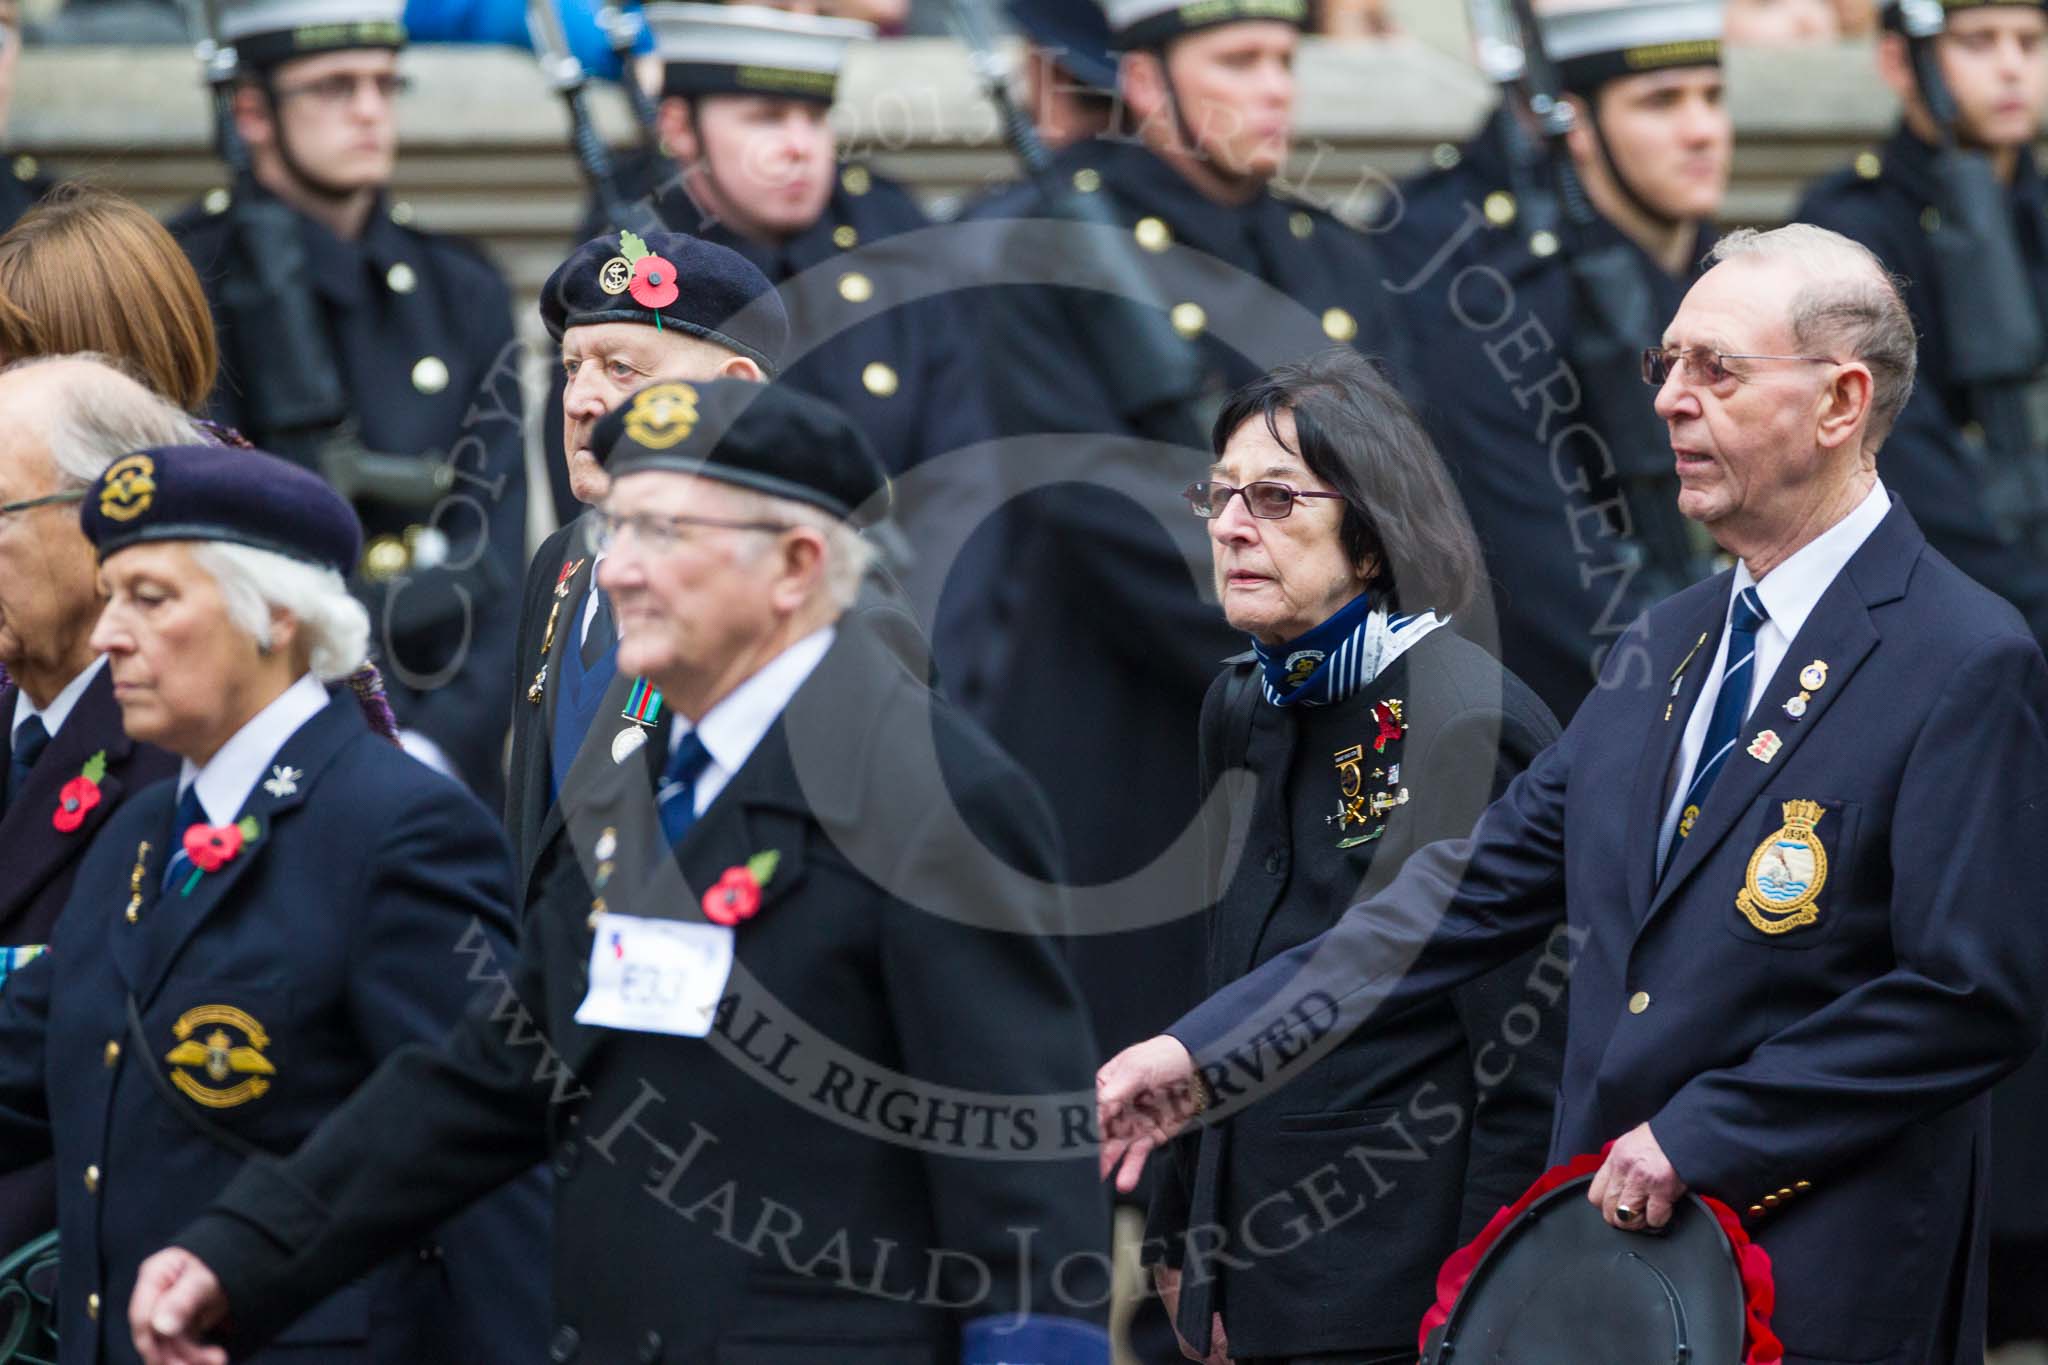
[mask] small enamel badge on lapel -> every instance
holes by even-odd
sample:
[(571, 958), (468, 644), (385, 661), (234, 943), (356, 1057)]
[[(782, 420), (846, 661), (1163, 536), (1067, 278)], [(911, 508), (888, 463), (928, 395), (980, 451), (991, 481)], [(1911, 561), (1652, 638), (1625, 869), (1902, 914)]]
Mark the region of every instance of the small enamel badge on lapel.
[(1807, 711), (1811, 698), (1811, 693), (1802, 691), (1786, 701), (1783, 705), (1783, 709), (1788, 716), (1796, 721), (1802, 718)]
[(1747, 751), (1750, 756), (1763, 763), (1769, 764), (1782, 746), (1782, 740), (1774, 730), (1767, 729), (1760, 732), (1748, 747)]
[(540, 651), (541, 663), (528, 688), (526, 695), (529, 704), (539, 705), (543, 699), (548, 670), (548, 663), (562, 606), (569, 594), (571, 581), (586, 561), (580, 558), (565, 563), (560, 570), (546, 622)]
[(1707, 632), (1702, 632), (1698, 639), (1681, 661), (1672, 674), (1665, 713), (1663, 719), (1668, 723), (1672, 718), (1676, 698), (1681, 690), (1683, 678), (1688, 667), (1708, 638)]
[(125, 919), (131, 924), (138, 922), (142, 899), (142, 890), (151, 844), (146, 840), (139, 843), (135, 864), (131, 872), (131, 899), (125, 911)]
[(305, 775), (302, 771), (288, 765), (278, 765), (273, 767), (272, 776), (262, 784), (264, 789), (275, 798), (282, 799), (296, 794), (298, 790), (298, 780)]
[(606, 827), (592, 848), (597, 863), (592, 876), (593, 901), (586, 926), (595, 932), (599, 918), (608, 911), (603, 893), (615, 869), (614, 859), (618, 850), (617, 828)]
[(1823, 660), (1816, 659), (1803, 668), (1799, 676), (1799, 685), (1809, 693), (1820, 690), (1825, 685), (1828, 674), (1828, 664)]
[(1355, 744), (1334, 754), (1334, 760), (1339, 777), (1340, 795), (1336, 814), (1325, 820), (1337, 825), (1340, 838), (1337, 848), (1349, 848), (1377, 837), (1379, 830), (1353, 836), (1347, 833), (1354, 827), (1362, 827), (1368, 823), (1368, 800), (1364, 793), (1363, 746)]

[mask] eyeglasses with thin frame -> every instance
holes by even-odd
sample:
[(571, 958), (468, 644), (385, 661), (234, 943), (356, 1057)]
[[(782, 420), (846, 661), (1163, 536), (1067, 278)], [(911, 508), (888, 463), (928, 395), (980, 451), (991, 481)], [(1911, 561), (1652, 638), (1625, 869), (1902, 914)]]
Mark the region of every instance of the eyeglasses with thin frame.
[(1841, 363), (1832, 357), (1822, 356), (1741, 354), (1717, 352), (1705, 347), (1679, 348), (1650, 347), (1644, 350), (1642, 358), (1642, 376), (1645, 383), (1654, 387), (1663, 387), (1673, 367), (1682, 367), (1685, 382), (1703, 386), (1715, 386), (1732, 377), (1741, 378), (1726, 367), (1726, 361), (1764, 361), (1835, 364)]
[(297, 85), (278, 87), (275, 95), (280, 99), (305, 97), (322, 106), (341, 108), (352, 102), (362, 84), (367, 81), (386, 103), (394, 102), (411, 90), (411, 79), (403, 73), (336, 73)]
[(0, 519), (46, 506), (78, 503), (86, 497), (86, 489), (81, 488), (62, 491), (35, 498), (0, 504)]
[(649, 513), (621, 514), (599, 511), (592, 514), (590, 538), (596, 553), (610, 555), (628, 537), (646, 552), (660, 556), (673, 551), (687, 540), (686, 528), (695, 527), (779, 533), (793, 529), (792, 524), (760, 520), (746, 520), (684, 514), (665, 515)]
[(1216, 481), (1198, 481), (1187, 486), (1182, 493), (1196, 515), (1204, 519), (1214, 519), (1222, 516), (1232, 496), (1242, 494), (1248, 511), (1257, 519), (1282, 519), (1290, 514), (1297, 499), (1344, 499), (1342, 494), (1297, 489), (1281, 482), (1261, 480), (1239, 487)]

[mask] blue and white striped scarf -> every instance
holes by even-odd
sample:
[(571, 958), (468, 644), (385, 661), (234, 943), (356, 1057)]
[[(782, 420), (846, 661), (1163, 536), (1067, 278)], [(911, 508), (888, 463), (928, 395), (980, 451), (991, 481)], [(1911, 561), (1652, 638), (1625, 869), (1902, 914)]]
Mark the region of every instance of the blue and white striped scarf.
[(1271, 648), (1254, 639), (1252, 647), (1263, 671), (1262, 687), (1267, 702), (1279, 706), (1320, 706), (1340, 702), (1374, 680), (1380, 672), (1418, 641), (1450, 621), (1431, 612), (1393, 615), (1374, 607), (1371, 593), (1363, 593), (1316, 627), (1292, 641)]

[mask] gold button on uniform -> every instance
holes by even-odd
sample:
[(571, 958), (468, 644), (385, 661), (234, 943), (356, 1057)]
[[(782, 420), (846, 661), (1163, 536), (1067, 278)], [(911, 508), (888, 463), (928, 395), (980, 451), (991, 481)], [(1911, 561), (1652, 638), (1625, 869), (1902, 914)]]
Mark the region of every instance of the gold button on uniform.
[(1290, 231), (1295, 238), (1305, 240), (1314, 233), (1314, 221), (1309, 213), (1297, 211), (1290, 215), (1289, 222)]
[(96, 1291), (87, 1295), (86, 1304), (89, 1319), (97, 1321), (99, 1317), (101, 1308), (101, 1297)]
[(1200, 305), (1193, 302), (1184, 302), (1174, 306), (1170, 311), (1170, 321), (1177, 333), (1185, 339), (1192, 339), (1200, 335), (1206, 327), (1206, 312)]
[(1806, 1192), (1811, 1189), (1811, 1183), (1805, 1180), (1795, 1182), (1795, 1190), (1801, 1193)]
[(406, 571), (410, 564), (412, 556), (411, 551), (400, 537), (388, 534), (372, 539), (362, 555), (362, 573), (367, 581), (378, 582), (394, 578)]
[(1859, 177), (1868, 180), (1875, 179), (1881, 174), (1882, 168), (1881, 158), (1875, 152), (1863, 151), (1854, 160), (1854, 170)]
[(1776, 1208), (1781, 1202), (1780, 1197), (1774, 1194), (1763, 1196), (1762, 1202), (1766, 1208)]
[(842, 171), (841, 184), (847, 193), (857, 196), (865, 195), (872, 188), (872, 177), (868, 169), (862, 166), (849, 166)]
[(28, 181), (35, 178), (40, 167), (35, 157), (23, 154), (15, 158), (12, 164), (13, 174), (17, 180)]
[(841, 249), (850, 249), (857, 245), (859, 239), (857, 230), (852, 225), (839, 225), (832, 231), (832, 239), (835, 245)]
[(447, 387), (450, 377), (447, 365), (439, 357), (428, 355), (417, 361), (411, 372), (412, 383), (419, 392), (430, 395), (439, 393)]
[(1923, 211), (1920, 219), (1923, 229), (1928, 233), (1932, 234), (1940, 229), (1942, 222), (1941, 214), (1937, 208), (1930, 206)]
[(1762, 1204), (1752, 1204), (1748, 1210), (1749, 1216), (1761, 1216), (1766, 1210)]
[(398, 201), (393, 204), (389, 212), (390, 219), (395, 223), (401, 226), (408, 226), (414, 221), (415, 211), (412, 205), (407, 201)]
[(401, 261), (391, 266), (386, 275), (386, 284), (393, 293), (408, 294), (416, 289), (418, 282), (417, 274), (409, 264)]
[(1072, 177), (1073, 186), (1078, 191), (1084, 193), (1093, 193), (1100, 189), (1101, 183), (1099, 172), (1092, 168), (1084, 167), (1076, 171)]
[(1139, 220), (1134, 227), (1134, 236), (1139, 245), (1148, 252), (1159, 253), (1166, 251), (1172, 245), (1172, 235), (1166, 224), (1160, 218), (1148, 216)]
[(103, 1063), (108, 1068), (114, 1067), (118, 1062), (121, 1052), (121, 1046), (118, 1041), (109, 1040), (105, 1045), (103, 1052)]
[(1556, 254), (1560, 248), (1559, 240), (1554, 234), (1546, 230), (1537, 232), (1531, 236), (1529, 245), (1532, 254), (1539, 258), (1547, 258)]
[(1483, 203), (1483, 213), (1488, 223), (1498, 228), (1505, 228), (1514, 222), (1518, 214), (1518, 204), (1513, 194), (1503, 190), (1497, 190), (1487, 195)]
[(1432, 162), (1438, 169), (1445, 170), (1454, 169), (1461, 162), (1462, 154), (1456, 145), (1447, 142), (1437, 144), (1433, 149), (1431, 155)]
[(896, 393), (899, 385), (897, 373), (887, 364), (878, 361), (869, 363), (862, 371), (862, 383), (869, 393), (877, 397), (890, 397)]
[(84, 1185), (88, 1193), (96, 1193), (100, 1183), (100, 1169), (95, 1165), (89, 1165), (84, 1172)]
[(1651, 1001), (1649, 994), (1644, 991), (1637, 991), (1628, 998), (1627, 1007), (1630, 1013), (1639, 1015), (1643, 1013), (1649, 1008)]
[(1355, 318), (1346, 310), (1340, 307), (1333, 307), (1326, 310), (1322, 317), (1323, 330), (1329, 338), (1340, 343), (1348, 343), (1356, 337), (1358, 330)]
[(231, 192), (223, 187), (215, 187), (207, 192), (203, 198), (202, 205), (206, 213), (215, 216), (222, 214), (230, 207), (232, 200)]
[(839, 294), (846, 301), (857, 304), (864, 303), (872, 298), (874, 291), (871, 280), (866, 276), (858, 272), (847, 272), (839, 277), (837, 284)]

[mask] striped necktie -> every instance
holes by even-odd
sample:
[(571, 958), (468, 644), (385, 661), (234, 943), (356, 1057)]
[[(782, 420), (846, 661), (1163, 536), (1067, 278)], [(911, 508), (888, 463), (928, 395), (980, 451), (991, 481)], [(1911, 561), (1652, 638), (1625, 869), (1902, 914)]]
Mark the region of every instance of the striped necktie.
[(1731, 612), (1724, 670), (1695, 772), (1686, 792), (1677, 829), (1664, 857), (1666, 867), (1696, 822), (1699, 811), (1739, 739), (1743, 721), (1747, 715), (1754, 676), (1757, 629), (1769, 618), (1754, 585), (1737, 594)]
[(682, 737), (664, 769), (657, 797), (661, 825), (668, 845), (672, 848), (682, 840), (696, 821), (695, 792), (697, 780), (709, 764), (711, 756), (696, 731), (692, 730)]

